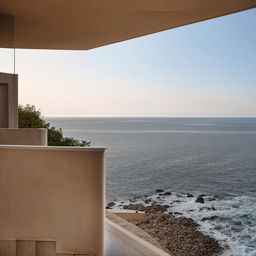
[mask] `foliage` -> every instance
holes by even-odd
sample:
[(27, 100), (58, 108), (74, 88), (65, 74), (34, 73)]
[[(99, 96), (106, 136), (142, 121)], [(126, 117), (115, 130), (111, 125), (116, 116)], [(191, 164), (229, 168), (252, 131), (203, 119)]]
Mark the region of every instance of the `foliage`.
[(62, 129), (57, 129), (54, 127), (50, 127), (50, 123), (47, 123), (41, 113), (39, 109), (38, 111), (34, 105), (27, 105), (25, 106), (19, 105), (18, 110), (19, 124), (19, 128), (44, 128), (48, 129), (48, 145), (51, 146), (79, 146), (83, 147), (86, 146), (90, 146), (90, 142), (88, 141), (74, 139), (73, 137), (64, 137), (62, 131)]
[(19, 128), (49, 128), (49, 123), (46, 123), (46, 122), (41, 114), (41, 112), (34, 107), (36, 106), (31, 105), (27, 105), (23, 107), (24, 106), (19, 105), (18, 110)]

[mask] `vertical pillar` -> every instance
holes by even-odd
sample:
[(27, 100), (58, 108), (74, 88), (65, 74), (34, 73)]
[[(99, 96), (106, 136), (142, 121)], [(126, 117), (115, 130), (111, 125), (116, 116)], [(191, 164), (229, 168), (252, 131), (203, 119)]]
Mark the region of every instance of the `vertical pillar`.
[(0, 128), (18, 128), (18, 75), (13, 74), (1, 73), (0, 74)]

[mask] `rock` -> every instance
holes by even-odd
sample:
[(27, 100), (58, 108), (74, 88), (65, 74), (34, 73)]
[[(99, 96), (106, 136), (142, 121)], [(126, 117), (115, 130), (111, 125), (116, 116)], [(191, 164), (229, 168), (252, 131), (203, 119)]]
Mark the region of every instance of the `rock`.
[(148, 213), (154, 213), (163, 212), (167, 211), (167, 210), (170, 206), (167, 205), (153, 204), (150, 206), (145, 206), (142, 204), (130, 204), (128, 205), (124, 205), (123, 208), (124, 209), (132, 210), (141, 211)]
[(173, 194), (169, 191), (165, 192), (163, 195), (165, 196), (169, 196)]
[(140, 211), (145, 211), (145, 207), (146, 208), (143, 204), (131, 204), (127, 205), (125, 205), (124, 204), (123, 209), (133, 210)]
[(200, 194), (200, 195), (197, 196), (199, 197), (203, 197), (208, 196), (204, 194)]
[(202, 196), (198, 196), (195, 202), (198, 203), (199, 203), (203, 204), (204, 202), (204, 198)]
[(145, 198), (144, 203), (148, 204), (153, 200), (149, 199), (146, 199)]
[(198, 224), (194, 222), (191, 218), (181, 217), (176, 217), (170, 214), (158, 213), (153, 214), (147, 212), (145, 218), (137, 223), (137, 226), (144, 230), (144, 231), (148, 233), (158, 241), (166, 252), (172, 255), (183, 256), (211, 256), (215, 255), (219, 252), (220, 248), (219, 244), (215, 239), (205, 235), (198, 230)]
[(108, 207), (110, 207), (108, 209), (113, 207), (115, 204), (114, 202), (109, 202), (107, 206)]
[(194, 197), (192, 194), (188, 193), (185, 195), (189, 198)]
[(216, 215), (209, 217), (205, 217), (200, 220), (202, 221), (206, 221), (211, 220), (209, 221), (214, 220), (218, 218), (218, 216), (214, 216)]
[(158, 193), (163, 193), (165, 191), (161, 189), (156, 189), (155, 192)]
[(174, 215), (182, 215), (182, 213), (178, 212), (174, 212)]

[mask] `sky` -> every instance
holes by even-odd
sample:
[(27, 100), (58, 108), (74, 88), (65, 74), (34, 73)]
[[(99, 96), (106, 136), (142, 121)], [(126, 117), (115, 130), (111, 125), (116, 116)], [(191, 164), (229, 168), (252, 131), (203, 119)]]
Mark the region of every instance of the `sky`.
[[(245, 116), (256, 115), (256, 9), (239, 13), (174, 29), (86, 51), (21, 50), (16, 50), (16, 71), (19, 75), (19, 104), (32, 104), (41, 109), (44, 116), (204, 116)], [(13, 51), (0, 49), (0, 72), (13, 72)]]

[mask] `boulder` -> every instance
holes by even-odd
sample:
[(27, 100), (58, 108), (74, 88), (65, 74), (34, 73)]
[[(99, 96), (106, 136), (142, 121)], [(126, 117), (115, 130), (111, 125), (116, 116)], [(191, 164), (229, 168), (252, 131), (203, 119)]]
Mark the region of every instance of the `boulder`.
[(189, 198), (194, 197), (192, 194), (188, 193), (185, 195)]
[(195, 202), (198, 203), (204, 204), (202, 203), (204, 203), (204, 199), (201, 195), (199, 196), (198, 196)]
[(115, 207), (115, 203), (113, 202), (109, 202), (107, 206), (108, 208), (106, 209), (111, 209), (114, 205)]

